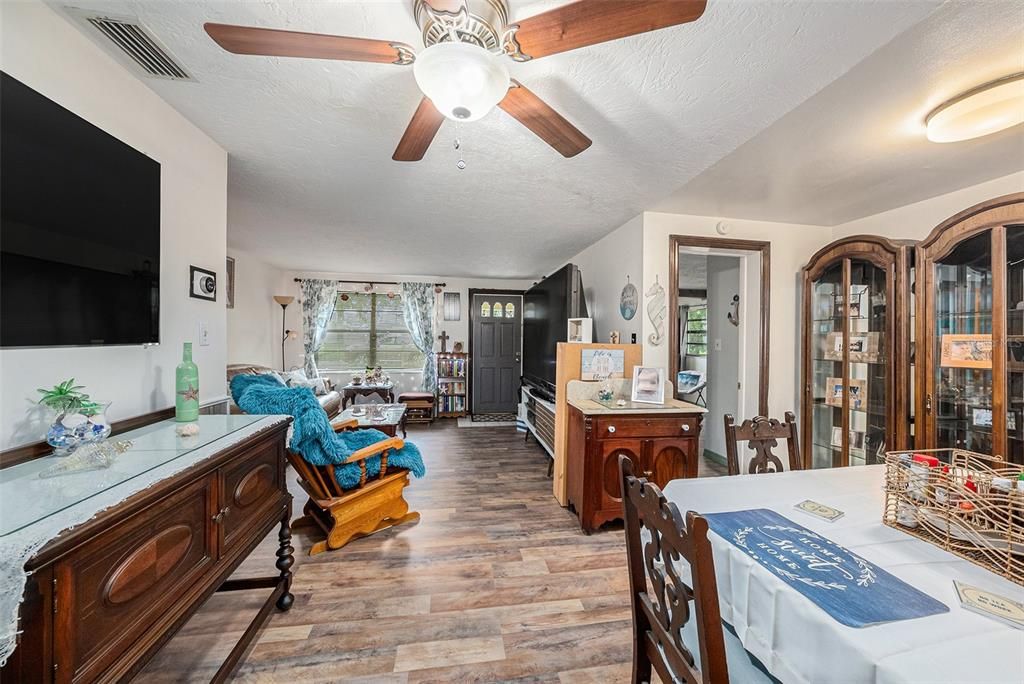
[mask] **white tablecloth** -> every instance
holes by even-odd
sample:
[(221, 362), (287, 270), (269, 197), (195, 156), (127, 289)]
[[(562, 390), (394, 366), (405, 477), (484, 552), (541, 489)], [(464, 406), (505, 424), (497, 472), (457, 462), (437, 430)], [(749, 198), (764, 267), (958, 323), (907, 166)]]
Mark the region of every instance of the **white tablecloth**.
[[(1024, 632), (961, 608), (953, 586), (954, 579), (1024, 601), (1024, 588), (995, 574), (881, 522), (884, 497), (884, 465), (811, 471), (671, 481), (664, 494), (684, 512), (712, 513), (757, 508), (769, 508), (813, 531), (818, 532), (949, 606), (950, 613), (856, 629), (842, 625), (728, 541), (711, 533), (722, 618), (734, 627), (745, 648), (762, 662), (773, 675), (786, 683), (874, 682), (887, 684), (913, 682), (1024, 682)], [(830, 523), (793, 508), (807, 498), (845, 511), (844, 517)]]

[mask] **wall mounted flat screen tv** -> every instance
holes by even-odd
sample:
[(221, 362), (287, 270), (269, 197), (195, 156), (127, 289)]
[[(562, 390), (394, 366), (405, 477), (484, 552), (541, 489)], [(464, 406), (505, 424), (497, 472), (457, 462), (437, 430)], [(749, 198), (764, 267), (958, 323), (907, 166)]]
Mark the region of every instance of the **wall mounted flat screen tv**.
[(551, 397), (555, 389), (557, 343), (568, 341), (568, 318), (588, 317), (580, 270), (574, 264), (568, 264), (529, 289), (524, 295), (523, 342), (523, 379), (525, 383), (540, 390)]
[(0, 347), (34, 347), (138, 344), (159, 342), (160, 206), (160, 164), (64, 108), (5, 73), (0, 73), (0, 316)]

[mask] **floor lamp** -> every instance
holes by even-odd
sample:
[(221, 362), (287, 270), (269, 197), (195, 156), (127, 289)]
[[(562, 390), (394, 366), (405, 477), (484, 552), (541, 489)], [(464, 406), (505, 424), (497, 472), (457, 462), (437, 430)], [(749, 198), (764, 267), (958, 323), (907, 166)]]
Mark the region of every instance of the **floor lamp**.
[(286, 330), (285, 326), (286, 322), (286, 308), (296, 299), (292, 296), (279, 296), (273, 296), (274, 301), (281, 305), (282, 309), (282, 334), (281, 343), (282, 371), (286, 371), (285, 364), (285, 344), (288, 339), (295, 339), (297, 335), (296, 331)]

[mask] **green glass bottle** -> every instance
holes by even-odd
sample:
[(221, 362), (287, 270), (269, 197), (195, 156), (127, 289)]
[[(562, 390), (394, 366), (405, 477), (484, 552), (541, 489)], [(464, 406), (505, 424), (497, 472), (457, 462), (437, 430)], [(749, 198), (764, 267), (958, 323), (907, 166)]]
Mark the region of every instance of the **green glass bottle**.
[(192, 342), (184, 342), (182, 363), (176, 367), (176, 390), (175, 421), (180, 422), (193, 422), (198, 420), (199, 410), (199, 379), (198, 368), (192, 359)]

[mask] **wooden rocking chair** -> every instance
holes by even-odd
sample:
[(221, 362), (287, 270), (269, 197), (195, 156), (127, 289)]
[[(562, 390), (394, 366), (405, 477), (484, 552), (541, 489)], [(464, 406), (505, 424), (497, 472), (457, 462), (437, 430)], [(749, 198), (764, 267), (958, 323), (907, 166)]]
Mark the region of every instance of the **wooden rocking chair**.
[[(389, 451), (403, 448), (404, 440), (393, 436), (356, 451), (341, 465), (314, 466), (305, 461), (300, 454), (288, 450), (288, 459), (299, 475), (299, 483), (310, 497), (303, 509), (305, 515), (294, 523), (293, 527), (309, 521), (315, 522), (327, 535), (326, 539), (313, 545), (308, 554), (314, 555), (330, 549), (338, 549), (355, 539), (395, 526), (420, 520), (420, 513), (411, 511), (403, 496), (403, 490), (410, 483), (408, 470), (399, 468), (388, 470), (387, 463)], [(342, 490), (335, 477), (335, 468), (348, 463), (359, 463), (361, 474), (359, 486), (349, 490)], [(379, 477), (367, 480), (366, 459), (380, 455), (381, 467)], [(334, 422), (335, 432), (356, 428), (357, 420)]]

